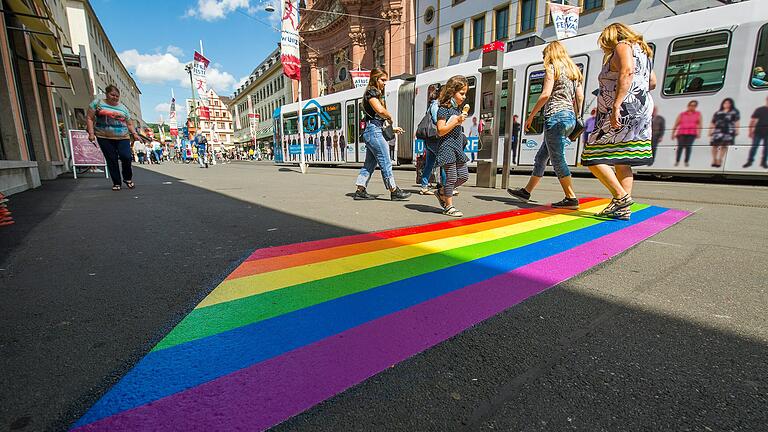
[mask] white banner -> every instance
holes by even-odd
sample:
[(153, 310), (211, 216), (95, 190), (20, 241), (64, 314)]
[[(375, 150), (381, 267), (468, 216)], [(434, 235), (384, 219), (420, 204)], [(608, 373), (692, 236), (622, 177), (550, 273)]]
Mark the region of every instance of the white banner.
[(195, 50), (192, 74), (194, 85), (199, 98), (202, 99), (207, 97), (208, 86), (207, 85), (206, 71), (209, 64), (209, 60)]
[(169, 120), (170, 134), (174, 137), (178, 136), (178, 126), (176, 109), (175, 104), (175, 98), (172, 97), (169, 112)]
[(257, 124), (259, 120), (259, 115), (257, 114), (248, 114), (249, 123), (249, 127), (251, 135), (251, 139), (254, 140), (257, 132)]
[(370, 77), (370, 70), (357, 70), (355, 71), (349, 71), (350, 74), (353, 80), (354, 86), (356, 88), (363, 88), (367, 87)]
[(558, 40), (576, 36), (578, 32), (579, 23), (580, 7), (554, 3), (548, 3), (550, 10), (553, 24), (555, 28)]
[(283, 68), (284, 74), (292, 80), (299, 80), (301, 72), (299, 43), (300, 39), (298, 28), (299, 24), (299, 0), (282, 0), (281, 42), (281, 61)]

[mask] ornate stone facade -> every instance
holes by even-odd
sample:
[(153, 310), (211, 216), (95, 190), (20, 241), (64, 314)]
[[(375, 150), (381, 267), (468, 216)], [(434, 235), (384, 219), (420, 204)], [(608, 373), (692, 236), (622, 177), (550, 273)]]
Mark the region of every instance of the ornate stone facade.
[(306, 0), (306, 8), (303, 12), (300, 26), (302, 65), (302, 82), (304, 98), (312, 97), (352, 88), (352, 83), (349, 71), (359, 68), (369, 70), (375, 67), (382, 67), (393, 76), (414, 73), (416, 30), (414, 15), (414, 0)]

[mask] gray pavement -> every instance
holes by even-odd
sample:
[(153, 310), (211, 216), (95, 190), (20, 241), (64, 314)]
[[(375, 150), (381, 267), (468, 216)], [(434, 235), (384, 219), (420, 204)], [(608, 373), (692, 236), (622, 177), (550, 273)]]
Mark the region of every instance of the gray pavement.
[[(765, 430), (765, 408), (768, 404), (768, 268), (768, 190), (765, 186), (638, 181), (634, 194), (637, 201), (696, 212), (691, 217), (608, 262), (527, 301), (348, 390), (275, 428), (279, 430), (587, 430)], [(409, 202), (356, 202), (349, 198), (357, 171), (339, 168), (313, 168), (304, 176), (294, 168), (242, 162), (201, 169), (191, 165), (167, 164), (136, 169), (137, 189), (112, 192), (104, 178), (60, 179), (11, 198), (17, 225), (0, 230), (0, 372), (0, 430), (62, 430), (68, 427), (253, 249), (264, 247), (446, 220), (437, 210), (435, 197), (415, 195)], [(502, 190), (462, 187), (455, 204), (468, 216), (511, 209), (518, 205)], [(555, 178), (547, 177), (534, 197), (542, 203), (562, 198)], [(581, 196), (607, 195), (595, 179), (577, 178), (574, 185)], [(415, 191), (413, 171), (395, 171), (400, 186)], [(379, 175), (371, 181), (370, 191), (386, 197)], [(512, 185), (523, 185), (526, 176), (512, 176)]]

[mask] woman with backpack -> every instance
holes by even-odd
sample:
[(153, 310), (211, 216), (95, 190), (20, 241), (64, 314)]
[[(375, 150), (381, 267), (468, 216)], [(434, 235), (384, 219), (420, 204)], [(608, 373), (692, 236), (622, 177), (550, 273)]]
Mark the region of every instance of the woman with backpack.
[[(429, 190), (429, 181), (435, 165), (439, 143), (436, 130), (437, 118), (437, 113), (439, 106), (438, 100), (441, 87), (440, 83), (430, 86), (431, 90), (428, 96), (428, 107), (424, 117), (418, 126), (417, 133), (417, 138), (424, 140), (425, 152), (425, 159), (421, 174), (420, 183), (421, 188), (418, 192), (422, 195), (431, 195), (434, 193)], [(445, 184), (445, 172), (441, 167), (440, 172), (441, 181), (440, 184)]]
[(573, 189), (572, 178), (564, 154), (565, 146), (571, 143), (569, 136), (576, 126), (576, 114), (581, 112), (583, 100), (583, 76), (580, 70), (570, 57), (561, 42), (555, 41), (545, 47), (543, 51), (545, 78), (542, 91), (536, 104), (528, 115), (523, 130), (529, 130), (537, 113), (543, 108), (544, 112), (544, 140), (535, 157), (533, 171), (525, 188), (509, 189), (508, 193), (515, 197), (528, 201), (533, 191), (540, 182), (544, 174), (547, 163), (550, 159), (565, 195), (564, 199), (551, 205), (556, 208), (563, 208), (575, 210), (579, 208), (579, 202)]
[[(366, 156), (364, 164), (359, 173), (356, 183), (357, 188), (354, 194), (354, 200), (371, 200), (377, 198), (367, 193), (367, 185), (377, 165), (380, 165), (384, 184), (390, 192), (390, 200), (397, 201), (407, 200), (411, 194), (402, 190), (396, 185), (389, 156), (389, 145), (384, 136), (385, 122), (394, 123), (391, 114), (387, 111), (383, 96), (384, 89), (388, 78), (388, 73), (379, 68), (374, 68), (371, 72), (369, 82), (363, 98), (363, 107), (366, 117), (366, 124), (363, 136), (366, 146)], [(396, 133), (402, 133), (404, 129), (397, 127), (391, 130)]]

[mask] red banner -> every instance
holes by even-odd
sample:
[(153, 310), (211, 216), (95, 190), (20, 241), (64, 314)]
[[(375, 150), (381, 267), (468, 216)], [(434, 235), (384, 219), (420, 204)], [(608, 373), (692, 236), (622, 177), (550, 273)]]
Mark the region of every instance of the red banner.
[(205, 106), (201, 106), (199, 107), (200, 113), (200, 117), (201, 119), (210, 120), (210, 114), (209, 107)]

